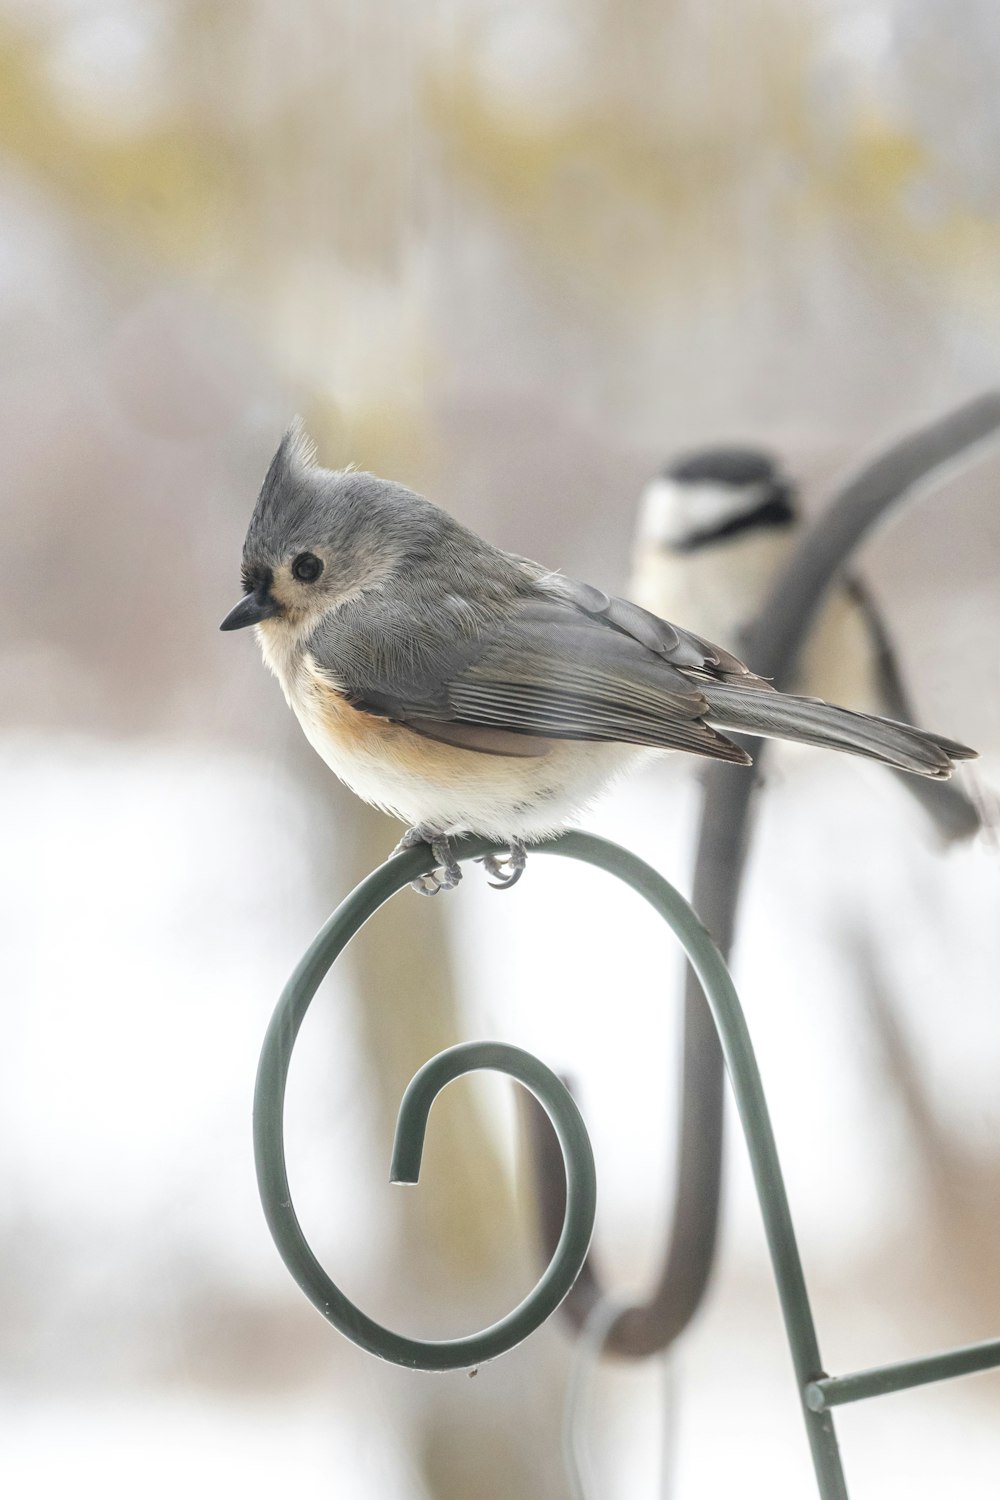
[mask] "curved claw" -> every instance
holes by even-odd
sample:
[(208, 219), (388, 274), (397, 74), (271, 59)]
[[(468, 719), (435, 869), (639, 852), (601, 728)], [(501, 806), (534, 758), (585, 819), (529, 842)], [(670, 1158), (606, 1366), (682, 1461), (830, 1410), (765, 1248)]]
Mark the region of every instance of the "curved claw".
[(438, 890), (449, 890), (457, 886), (463, 877), (461, 867), (455, 857), (451, 841), (446, 836), (439, 836), (429, 840), (432, 852), (439, 863), (432, 875), (438, 886)]
[[(501, 890), (512, 888), (520, 879), (524, 871), (524, 865), (511, 867), (508, 874), (504, 875), (499, 879), (495, 881), (487, 881), (491, 888)], [(494, 873), (501, 873), (499, 870)]]
[(411, 883), (411, 889), (421, 895), (432, 896), (455, 888), (461, 880), (461, 868), (453, 863), (443, 864), (427, 874), (419, 877)]
[(481, 861), (488, 874), (497, 877), (487, 883), (494, 889), (510, 889), (519, 881), (526, 865), (526, 851), (524, 845), (518, 840), (511, 840), (507, 852), (491, 852), (482, 857)]
[(429, 845), (438, 865), (431, 871), (418, 877), (410, 883), (410, 888), (417, 893), (426, 896), (433, 896), (456, 887), (462, 879), (461, 867), (455, 858), (451, 840), (428, 825), (420, 824), (409, 829), (391, 852), (393, 856), (421, 844)]

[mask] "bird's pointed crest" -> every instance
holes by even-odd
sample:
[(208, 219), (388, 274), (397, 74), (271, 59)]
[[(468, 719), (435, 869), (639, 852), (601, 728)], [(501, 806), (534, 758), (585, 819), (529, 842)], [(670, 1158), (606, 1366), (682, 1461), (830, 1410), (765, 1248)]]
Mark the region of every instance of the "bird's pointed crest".
[(284, 433), (269, 468), (265, 481), (266, 486), (273, 480), (277, 482), (315, 466), (316, 460), (316, 445), (306, 432), (304, 421), (300, 415), (296, 415)]
[(296, 416), (285, 431), (265, 475), (248, 531), (245, 550), (250, 552), (271, 546), (289, 531), (298, 517), (310, 510), (314, 502), (309, 477), (317, 469), (314, 444), (307, 434), (301, 417)]

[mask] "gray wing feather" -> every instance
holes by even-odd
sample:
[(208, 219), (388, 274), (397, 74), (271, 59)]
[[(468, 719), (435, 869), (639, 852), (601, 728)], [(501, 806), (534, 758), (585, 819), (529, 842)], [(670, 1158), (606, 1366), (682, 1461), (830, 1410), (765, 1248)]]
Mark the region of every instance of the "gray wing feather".
[(677, 667), (700, 671), (707, 669), (724, 677), (732, 676), (743, 685), (768, 688), (769, 684), (754, 674), (737, 658), (722, 648), (657, 616), (628, 600), (607, 595), (589, 585), (558, 577), (556, 585), (567, 599), (584, 612), (605, 621), (613, 628), (629, 636), (648, 650)]
[(698, 679), (726, 681), (735, 673), (743, 685), (766, 686), (733, 657), (631, 605), (559, 577), (549, 590), (530, 588), (485, 619), (470, 622), (467, 600), (459, 614), (440, 598), (434, 608), (383, 598), (343, 609), (309, 642), (313, 658), (357, 708), (412, 727), (418, 733), (490, 754), (513, 754), (512, 737), (523, 737), (522, 755), (542, 754), (553, 739), (632, 743), (680, 750), (745, 764), (747, 753), (704, 721), (709, 708)]
[(788, 739), (847, 750), (926, 777), (946, 779), (954, 762), (975, 753), (942, 736), (808, 699), (778, 694), (728, 652), (627, 602), (524, 562), (518, 561), (517, 584), (484, 577), (476, 590), (401, 588), (346, 604), (321, 626), (308, 645), (317, 666), (357, 709), (409, 726), (417, 733), (486, 754), (541, 756), (553, 740), (604, 741), (677, 749), (745, 765), (751, 758), (721, 730)]
[(975, 751), (943, 736), (878, 717), (844, 709), (821, 700), (777, 693), (766, 697), (728, 685), (718, 684), (706, 687), (712, 721), (729, 730), (837, 749), (873, 759), (917, 775), (945, 780), (952, 773), (954, 761), (975, 758)]

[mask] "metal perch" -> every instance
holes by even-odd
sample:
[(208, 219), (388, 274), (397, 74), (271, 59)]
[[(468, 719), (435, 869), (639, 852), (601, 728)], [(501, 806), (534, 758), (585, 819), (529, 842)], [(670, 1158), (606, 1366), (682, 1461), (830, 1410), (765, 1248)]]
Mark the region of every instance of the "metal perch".
[[(433, 866), (433, 851), (421, 846), (395, 857), (371, 874), (336, 911), (310, 947), (283, 992), (264, 1041), (254, 1104), (254, 1137), (259, 1186), (268, 1224), (290, 1272), (321, 1313), (357, 1344), (384, 1359), (428, 1371), (472, 1366), (507, 1351), (533, 1331), (555, 1308), (585, 1257), (594, 1220), (595, 1192), (593, 1157), (585, 1128), (568, 1094), (544, 1065), (519, 1049), (488, 1042), (449, 1048), (424, 1066), (407, 1089), (400, 1112), (393, 1158), (393, 1180), (416, 1181), (429, 1109), (441, 1086), (476, 1067), (507, 1072), (544, 1099), (563, 1147), (568, 1188), (566, 1217), (556, 1256), (528, 1297), (512, 1313), (481, 1333), (445, 1342), (404, 1338), (367, 1317), (342, 1293), (313, 1255), (295, 1216), (285, 1165), (282, 1123), (285, 1083), (297, 1032), (319, 984), (352, 935), (389, 897)], [(831, 1410), (832, 1406), (1000, 1365), (1000, 1339), (919, 1359), (838, 1377), (824, 1371), (783, 1178), (758, 1068), (740, 1003), (721, 954), (685, 899), (647, 864), (614, 843), (574, 831), (540, 846), (540, 851), (580, 860), (623, 880), (658, 912), (681, 942), (703, 992), (724, 1055), (749, 1154), (821, 1500), (848, 1500)], [(470, 837), (456, 848), (460, 860), (476, 859), (492, 848), (488, 841)]]

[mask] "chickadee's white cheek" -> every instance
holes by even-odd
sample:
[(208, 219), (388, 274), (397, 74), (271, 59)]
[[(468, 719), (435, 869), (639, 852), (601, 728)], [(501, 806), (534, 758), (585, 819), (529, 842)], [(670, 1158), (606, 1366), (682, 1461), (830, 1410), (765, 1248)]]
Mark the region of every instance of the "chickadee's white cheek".
[(681, 533), (683, 512), (679, 488), (674, 482), (661, 478), (649, 482), (642, 493), (639, 510), (638, 537), (639, 541), (660, 545), (677, 540)]
[(638, 528), (639, 541), (660, 547), (678, 546), (694, 535), (709, 531), (751, 511), (761, 503), (764, 493), (761, 485), (736, 486), (707, 482), (680, 483), (661, 477), (648, 485), (643, 493)]

